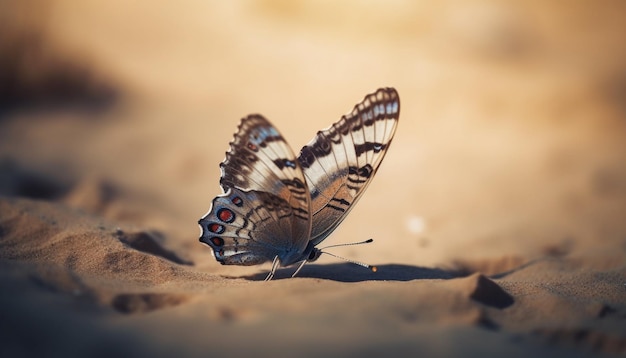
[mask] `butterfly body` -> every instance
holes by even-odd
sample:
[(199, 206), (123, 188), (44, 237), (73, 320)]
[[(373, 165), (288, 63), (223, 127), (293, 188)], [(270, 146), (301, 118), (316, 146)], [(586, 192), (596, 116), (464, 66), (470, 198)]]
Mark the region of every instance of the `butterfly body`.
[(396, 128), (400, 109), (398, 95), (394, 88), (382, 88), (367, 96), (349, 113), (327, 129), (320, 131), (301, 151), (297, 158), (276, 128), (261, 115), (250, 115), (242, 120), (224, 160), (220, 165), (221, 171), (220, 185), (224, 193), (214, 198), (208, 213), (198, 221), (202, 230), (200, 241), (210, 246), (217, 261), (230, 265), (257, 265), (271, 260), (285, 267), (298, 262), (314, 261), (322, 252), (315, 247), (333, 232), (348, 214), (371, 181), (388, 148)]

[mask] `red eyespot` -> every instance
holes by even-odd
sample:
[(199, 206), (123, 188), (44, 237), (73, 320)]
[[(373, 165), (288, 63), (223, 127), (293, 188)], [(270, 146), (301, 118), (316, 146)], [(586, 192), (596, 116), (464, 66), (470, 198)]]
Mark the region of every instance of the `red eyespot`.
[(232, 203), (237, 206), (240, 207), (243, 205), (243, 200), (238, 196), (236, 196), (231, 199), (231, 201)]
[(226, 208), (223, 208), (218, 211), (217, 216), (220, 220), (226, 223), (234, 222), (235, 218), (235, 214), (230, 210)]
[(207, 226), (207, 229), (211, 232), (219, 234), (223, 233), (225, 230), (224, 226), (216, 223), (212, 223)]
[(214, 245), (219, 247), (224, 245), (224, 240), (222, 238), (218, 237), (212, 237), (210, 240)]

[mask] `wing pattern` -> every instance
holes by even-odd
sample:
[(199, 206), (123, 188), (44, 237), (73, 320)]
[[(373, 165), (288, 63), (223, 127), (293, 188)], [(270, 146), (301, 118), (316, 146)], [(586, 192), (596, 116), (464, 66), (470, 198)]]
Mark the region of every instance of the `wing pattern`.
[(261, 115), (250, 115), (242, 120), (221, 166), (220, 184), (223, 193), (214, 198), (208, 213), (199, 220), (202, 231), (200, 241), (210, 246), (217, 261), (223, 264), (252, 265), (275, 260), (268, 279), (273, 277), (277, 262), (284, 266), (316, 259), (322, 251), (314, 247), (325, 239), (343, 221), (370, 183), (389, 147), (397, 126), (400, 108), (399, 97), (394, 88), (382, 88), (366, 97), (336, 123), (320, 132), (303, 148), (297, 158), (278, 130)]
[(312, 225), (311, 240), (315, 245), (325, 239), (343, 220), (358, 200), (371, 181), (388, 149), (396, 129), (399, 117), (400, 106), (399, 97), (394, 88), (382, 88), (375, 92), (366, 96), (363, 101), (355, 106), (353, 110), (327, 129), (321, 131), (302, 149), (298, 160), (304, 171), (311, 198)]

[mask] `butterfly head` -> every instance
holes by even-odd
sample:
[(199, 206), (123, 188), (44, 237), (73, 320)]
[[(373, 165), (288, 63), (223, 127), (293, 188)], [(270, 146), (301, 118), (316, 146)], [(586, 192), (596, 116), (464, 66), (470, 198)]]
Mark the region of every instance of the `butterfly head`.
[(321, 255), (323, 253), (320, 249), (313, 247), (308, 256), (306, 260), (308, 262), (313, 262), (317, 260)]

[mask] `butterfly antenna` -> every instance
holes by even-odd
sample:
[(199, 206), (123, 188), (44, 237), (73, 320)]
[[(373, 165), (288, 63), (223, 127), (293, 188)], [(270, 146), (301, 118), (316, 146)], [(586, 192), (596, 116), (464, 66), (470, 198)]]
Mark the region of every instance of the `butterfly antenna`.
[(377, 272), (377, 267), (372, 265), (370, 265), (357, 261), (345, 258), (325, 251), (322, 251), (322, 253), (332, 256), (350, 263), (358, 265), (365, 268), (369, 269), (373, 272)]
[(359, 242), (331, 245), (327, 246), (320, 249), (320, 252), (340, 259), (350, 263), (352, 263), (371, 270), (372, 272), (376, 272), (377, 271), (377, 267), (372, 265), (370, 265), (357, 261), (345, 258), (322, 250), (329, 248), (335, 247), (348, 246), (364, 244), (373, 242), (373, 239), (369, 239), (367, 240)]
[(370, 238), (370, 239), (364, 241), (351, 243), (347, 243), (331, 245), (320, 248), (320, 250), (323, 250), (328, 248), (346, 246), (350, 246), (364, 244), (373, 242), (373, 239)]

